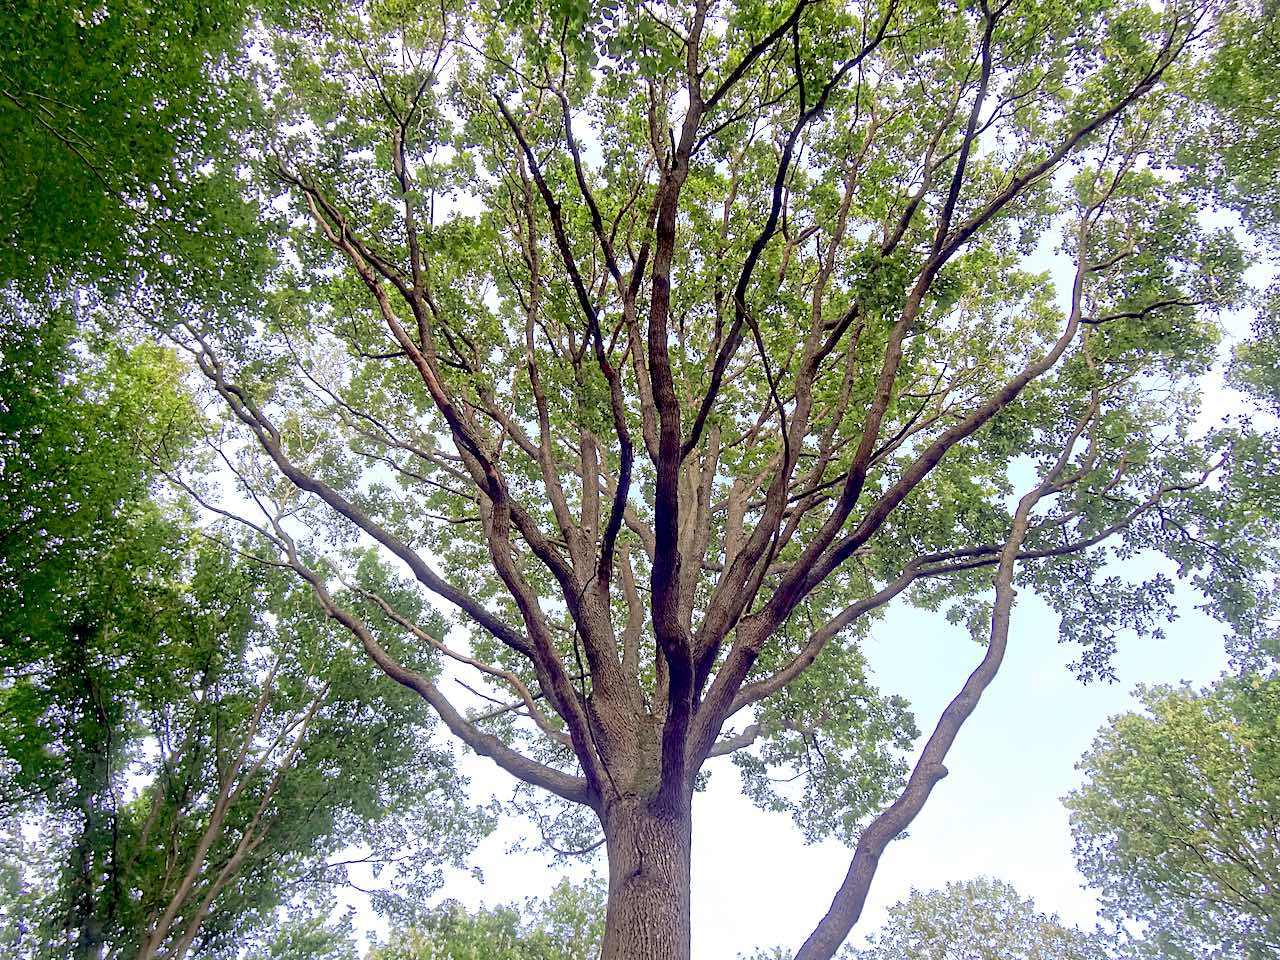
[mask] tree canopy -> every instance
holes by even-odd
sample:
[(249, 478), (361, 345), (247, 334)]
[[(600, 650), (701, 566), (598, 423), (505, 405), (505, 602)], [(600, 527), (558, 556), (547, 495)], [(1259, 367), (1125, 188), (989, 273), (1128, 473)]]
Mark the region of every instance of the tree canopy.
[(174, 246), (186, 240), (186, 257), (211, 262), (198, 251), (222, 234), (245, 232), (231, 229), (243, 207), (224, 170), (209, 163), (243, 124), (246, 112), (231, 105), (242, 98), (244, 32), (253, 14), (266, 14), (273, 5), (242, 0), (204, 0), (154, 6), (122, 0), (87, 5), (63, 2), (31, 4), (7, 0), (0, 9), (0, 136), (7, 147), (0, 177), (0, 286), (17, 285), (28, 291), (55, 291), (69, 282), (106, 283), (124, 290), (143, 276), (154, 279), (171, 267)]
[[(190, 434), (210, 453), (200, 462), (159, 461), (225, 546), (290, 569), (376, 668), (426, 703), (456, 740), (512, 775), (556, 850), (606, 848), (610, 879), (601, 955), (608, 960), (688, 957), (691, 800), (718, 757), (733, 756), (752, 800), (793, 816), (809, 838), (835, 837), (854, 847), (848, 872), (797, 960), (833, 957), (859, 917), (879, 861), (945, 776), (948, 750), (1002, 663), (1017, 589), (1038, 592), (1058, 613), (1082, 678), (1106, 677), (1122, 632), (1160, 633), (1177, 578), (1193, 585), (1249, 651), (1274, 639), (1275, 444), (1247, 418), (1206, 425), (1199, 391), (1220, 354), (1223, 316), (1257, 303), (1245, 272), (1276, 221), (1272, 119), (1256, 120), (1253, 101), (1269, 92), (1271, 11), (1217, 0), (1001, 0), (608, 2), (502, 0), (428, 5), (375, 0), (259, 17), (238, 47), (235, 9), (210, 11), (206, 39), (155, 63), (228, 103), (215, 124), (206, 97), (140, 93), (147, 107), (181, 114), (155, 143), (164, 185), (106, 210), (143, 212), (113, 250), (127, 280), (95, 286), (90, 308), (108, 323), (177, 347), (205, 382)], [(912, 763), (916, 724), (903, 697), (873, 684), (861, 646), (893, 600), (946, 610), (984, 645)], [(39, 79), (4, 83), (28, 131), (50, 89)], [(1241, 350), (1237, 375), (1265, 400), (1266, 345)], [(111, 5), (71, 33), (96, 38), (128, 26)], [(135, 118), (126, 106), (102, 129), (126, 134)], [(163, 52), (184, 34), (139, 33)], [(50, 276), (35, 242), (24, 270)]]

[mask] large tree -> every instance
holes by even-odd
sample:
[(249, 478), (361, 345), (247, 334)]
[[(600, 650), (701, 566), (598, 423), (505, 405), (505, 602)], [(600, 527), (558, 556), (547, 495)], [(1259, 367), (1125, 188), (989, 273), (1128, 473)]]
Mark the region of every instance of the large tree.
[[(254, 311), (154, 311), (145, 317), (189, 352), (227, 416), (211, 427), (236, 493), (214, 509), (236, 514), (299, 575), (386, 674), (423, 697), (458, 739), (529, 787), (553, 843), (605, 844), (610, 868), (603, 957), (645, 960), (688, 957), (691, 802), (709, 760), (733, 753), (751, 795), (768, 808), (793, 810), (809, 836), (835, 835), (855, 846), (848, 872), (798, 959), (831, 958), (859, 916), (879, 860), (946, 774), (946, 753), (1002, 663), (1017, 583), (1057, 609), (1084, 676), (1104, 675), (1120, 630), (1158, 631), (1171, 606), (1168, 565), (1133, 583), (1107, 563), (1151, 550), (1165, 554), (1243, 634), (1265, 625), (1268, 504), (1241, 503), (1236, 478), (1266, 446), (1241, 444), (1237, 429), (1197, 429), (1198, 383), (1215, 359), (1216, 312), (1246, 299), (1239, 237), (1201, 217), (1214, 183), (1192, 174), (1218, 108), (1199, 83), (1257, 12), (1210, 0), (1062, 2), (907, 0), (577, 4), (547, 0), (420, 4), (380, 0), (260, 33), (262, 126), (239, 176), (259, 191), (266, 223), (282, 222), (278, 269)], [(904, 703), (870, 684), (860, 646), (879, 610), (896, 598), (952, 609), (986, 646), (910, 767), (902, 757), (915, 732)], [(415, 650), (440, 650), (492, 706), (467, 710), (414, 661)], [(424, 597), (450, 611), (456, 630), (434, 630), (420, 618)], [(222, 280), (195, 265), (187, 276), (194, 301)]]

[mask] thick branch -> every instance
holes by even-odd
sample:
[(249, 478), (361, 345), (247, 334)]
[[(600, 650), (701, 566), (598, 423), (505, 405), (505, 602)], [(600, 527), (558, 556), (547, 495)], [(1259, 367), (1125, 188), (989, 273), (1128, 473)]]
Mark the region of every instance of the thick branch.
[(1030, 512), (1043, 496), (1053, 490), (1073, 444), (1069, 443), (1045, 481), (1021, 498), (1015, 512), (1012, 531), (1001, 552), (994, 584), (996, 593), (987, 652), (954, 699), (947, 705), (898, 799), (862, 832), (847, 874), (828, 911), (796, 955), (795, 960), (831, 960), (860, 915), (881, 856), (888, 843), (901, 834), (918, 815), (937, 783), (948, 774), (943, 762), (961, 728), (1000, 668), (1007, 644), (1014, 589), (1015, 561), (1030, 524)]

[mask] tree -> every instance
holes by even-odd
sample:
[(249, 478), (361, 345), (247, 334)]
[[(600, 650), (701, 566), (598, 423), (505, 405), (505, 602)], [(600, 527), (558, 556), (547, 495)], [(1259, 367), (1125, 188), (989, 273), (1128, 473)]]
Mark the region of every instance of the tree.
[[(1084, 676), (1104, 676), (1121, 630), (1156, 632), (1171, 610), (1169, 567), (1131, 583), (1106, 564), (1153, 550), (1204, 591), (1209, 608), (1245, 634), (1266, 620), (1253, 601), (1275, 555), (1260, 512), (1232, 496), (1245, 426), (1197, 430), (1197, 384), (1215, 358), (1216, 312), (1246, 300), (1238, 235), (1202, 222), (1209, 191), (1181, 137), (1217, 115), (1196, 82), (1239, 35), (1240, 10), (1212, 2), (940, 2), (600, 4), (502, 0), (426, 7), (380, 0), (264, 32), (263, 124), (243, 170), (272, 224), (287, 210), (278, 266), (255, 311), (155, 312), (148, 320), (189, 353), (227, 417), (214, 427), (238, 498), (209, 507), (235, 514), (298, 575), (387, 675), (423, 697), (460, 741), (535, 790), (552, 842), (604, 843), (610, 865), (605, 960), (688, 957), (691, 800), (710, 760), (733, 753), (760, 804), (793, 811), (811, 836), (835, 835), (855, 846), (848, 874), (797, 960), (832, 957), (858, 918), (880, 858), (946, 776), (945, 755), (1002, 663), (1017, 583), (1055, 606)], [(902, 759), (915, 730), (904, 703), (871, 685), (859, 647), (878, 611), (895, 598), (951, 610), (986, 646), (911, 767)], [(470, 710), (381, 639), (399, 634), (409, 648), (439, 650), (492, 705)], [(418, 620), (425, 597), (448, 610), (456, 630), (432, 630)]]
[(7, 0), (0, 8), (0, 135), (7, 148), (0, 175), (0, 289), (15, 284), (30, 292), (56, 290), (67, 284), (109, 283), (124, 287), (143, 270), (153, 280), (165, 272), (165, 258), (158, 254), (181, 233), (198, 242), (188, 244), (187, 255), (198, 258), (245, 208), (225, 177), (226, 169), (208, 163), (235, 134), (245, 115), (237, 108), (237, 76), (243, 77), (242, 40), (252, 12), (270, 10), (271, 4), (229, 0), (167, 3), (163, 7), (113, 0), (92, 5), (60, 1), (36, 4)]
[(985, 877), (970, 881), (948, 884), (944, 889), (925, 892), (913, 891), (910, 897), (890, 908), (885, 925), (869, 938), (869, 948), (855, 954), (861, 960), (1026, 960), (1097, 960), (1105, 955), (1095, 937), (1061, 923), (1056, 916), (1036, 912), (1034, 901), (1023, 899), (1011, 885)]
[(34, 847), (21, 841), (22, 822), (15, 823), (9, 840), (18, 846), (12, 918), (19, 918), (32, 936), (42, 919), (31, 898), (42, 900), (65, 870), (55, 911), (86, 951), (97, 939), (97, 884), (92, 878), (95, 859), (111, 832), (110, 795), (124, 718), (118, 701), (133, 679), (113, 667), (133, 649), (117, 628), (137, 619), (150, 580), (173, 572), (167, 544), (175, 530), (145, 497), (155, 474), (151, 461), (154, 448), (166, 439), (179, 449), (192, 412), (175, 387), (182, 371), (171, 352), (144, 343), (133, 350), (115, 349), (109, 339), (88, 333), (82, 341), (70, 313), (6, 295), (0, 303), (0, 458), (0, 711), (0, 793), (5, 819), (44, 807), (74, 840), (64, 850), (55, 843)]
[(372, 948), (368, 960), (542, 960), (593, 960), (598, 957), (603, 933), (604, 887), (593, 879), (577, 886), (564, 880), (544, 899), (529, 898), (522, 909), (510, 904), (469, 913), (452, 900), (435, 909), (413, 928), (394, 930), (387, 944)]
[[(376, 681), (372, 667), (322, 624), (309, 595), (249, 562), (231, 566), (222, 551), (206, 545), (195, 558), (190, 582), (169, 590), (154, 581), (144, 610), (117, 609), (79, 648), (81, 671), (99, 719), (100, 737), (85, 743), (60, 735), (50, 760), (65, 776), (46, 787), (43, 804), (31, 804), (32, 786), (45, 781), (21, 764), (10, 782), (30, 798), (17, 827), (38, 828), (52, 852), (38, 851), (31, 878), (43, 901), (27, 915), (28, 933), (17, 956), (137, 957), (234, 956), (270, 928), (275, 914), (349, 885), (349, 864), (407, 869), (413, 883), (400, 885), (415, 904), (438, 888), (441, 862), (459, 862), (487, 821), (466, 806), (448, 756), (432, 745), (430, 718), (420, 700)], [(3, 690), (0, 704), (24, 706), (23, 686)], [(74, 718), (78, 705), (72, 698), (59, 706)], [(51, 874), (46, 864), (61, 859), (63, 866)], [(128, 620), (140, 613), (152, 626)], [(43, 671), (58, 677), (59, 663)]]
[(422, 701), (382, 680), (335, 627), (325, 628), (309, 592), (278, 570), (234, 555), (197, 537), (188, 520), (149, 494), (157, 474), (188, 454), (195, 418), (173, 353), (145, 343), (125, 352), (56, 311), (31, 310), (3, 328), (0, 409), (5, 469), (0, 494), (3, 643), (0, 649), (0, 831), (7, 857), (0, 898), (6, 942), (13, 957), (183, 957), (193, 948), (206, 957), (237, 955), (285, 904), (292, 907), (347, 880), (345, 862), (329, 862), (338, 850), (361, 846), (363, 863), (406, 865), (414, 876), (404, 891), (419, 901), (439, 884), (439, 863), (457, 859), (487, 822), (465, 807), (449, 758), (431, 743), (431, 719)]
[(1139, 693), (1146, 712), (1117, 716), (1081, 761), (1085, 783), (1067, 798), (1080, 870), (1100, 892), (1104, 912), (1120, 925), (1127, 920), (1141, 925), (1135, 954), (1172, 958), (1234, 956), (1264, 959), (1280, 950), (1280, 793), (1280, 743), (1275, 735), (1280, 718), (1280, 676), (1227, 677), (1202, 692), (1185, 687), (1144, 688)]

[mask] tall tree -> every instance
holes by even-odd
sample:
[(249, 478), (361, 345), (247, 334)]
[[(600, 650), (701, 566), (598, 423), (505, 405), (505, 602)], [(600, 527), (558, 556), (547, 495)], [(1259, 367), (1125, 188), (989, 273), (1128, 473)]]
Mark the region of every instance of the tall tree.
[[(707, 762), (732, 753), (762, 806), (792, 809), (810, 836), (836, 835), (855, 846), (848, 873), (797, 959), (831, 958), (859, 916), (879, 860), (945, 777), (948, 750), (998, 670), (1008, 642), (1016, 585), (1039, 591), (1060, 614), (1083, 676), (1104, 676), (1120, 630), (1157, 631), (1170, 609), (1170, 576), (1130, 583), (1106, 562), (1158, 550), (1206, 592), (1210, 608), (1245, 633), (1263, 624), (1250, 585), (1275, 557), (1256, 510), (1233, 497), (1239, 429), (1197, 430), (1198, 381), (1215, 358), (1215, 311), (1242, 303), (1245, 257), (1233, 232), (1205, 226), (1195, 152), (1177, 149), (1217, 113), (1196, 82), (1237, 37), (1235, 9), (1212, 0), (1061, 2), (909, 0), (585, 4), (504, 0), (430, 6), (377, 0), (289, 29), (264, 29), (264, 127), (246, 165), (269, 216), (288, 211), (278, 270), (255, 314), (155, 313), (151, 321), (187, 350), (228, 415), (222, 450), (240, 496), (212, 509), (235, 513), (300, 576), (385, 674), (423, 697), (460, 741), (536, 791), (553, 841), (597, 833), (610, 859), (605, 960), (688, 957), (691, 801)], [(871, 685), (859, 647), (878, 611), (898, 596), (931, 608), (947, 603), (986, 645), (911, 767), (902, 758), (915, 730), (904, 703)], [(468, 712), (383, 638), (396, 635), (449, 657), (493, 708)], [(422, 598), (445, 604), (459, 629), (446, 634), (420, 622)], [(393, 567), (371, 577), (370, 550)]]
[[(7, 295), (0, 302), (0, 624), (0, 800), (15, 872), (5, 914), (21, 926), (20, 947), (29, 952), (42, 925), (62, 926), (66, 947), (80, 956), (93, 956), (101, 939), (101, 885), (95, 875), (114, 823), (111, 808), (126, 734), (122, 695), (133, 681), (129, 671), (115, 669), (135, 649), (132, 631), (151, 582), (175, 571), (168, 543), (175, 529), (146, 497), (155, 474), (151, 459), (163, 442), (182, 449), (193, 412), (176, 387), (182, 372), (171, 353), (146, 344), (127, 351), (92, 333), (81, 338), (72, 314)], [(23, 841), (39, 814), (43, 813), (42, 844)]]
[(1118, 926), (1136, 920), (1142, 937), (1133, 943), (1134, 955), (1174, 959), (1231, 956), (1260, 960), (1280, 952), (1280, 760), (1280, 676), (1226, 678), (1202, 692), (1185, 687), (1147, 688), (1139, 694), (1146, 712), (1116, 717), (1081, 761), (1085, 783), (1067, 798), (1080, 869), (1101, 894), (1103, 909)]

